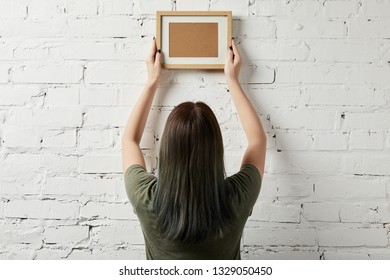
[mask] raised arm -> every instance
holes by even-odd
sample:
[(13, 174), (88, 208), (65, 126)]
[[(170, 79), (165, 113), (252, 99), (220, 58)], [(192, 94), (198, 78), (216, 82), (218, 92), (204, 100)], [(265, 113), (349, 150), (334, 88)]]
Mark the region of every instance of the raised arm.
[(248, 141), (248, 145), (243, 157), (241, 166), (248, 164), (254, 165), (259, 171), (262, 177), (263, 177), (265, 161), (266, 147), (266, 136), (259, 117), (240, 85), (239, 80), (239, 73), (241, 68), (242, 60), (233, 39), (232, 40), (232, 46), (228, 51), (227, 61), (225, 65), (225, 75), (227, 79), (228, 86), (240, 120)]
[(125, 172), (130, 165), (137, 164), (142, 166), (146, 169), (144, 158), (139, 145), (141, 140), (154, 96), (156, 92), (161, 71), (161, 55), (160, 51), (157, 51), (155, 39), (153, 40), (153, 44), (146, 62), (148, 73), (148, 80), (127, 122), (122, 138), (122, 164), (123, 172)]

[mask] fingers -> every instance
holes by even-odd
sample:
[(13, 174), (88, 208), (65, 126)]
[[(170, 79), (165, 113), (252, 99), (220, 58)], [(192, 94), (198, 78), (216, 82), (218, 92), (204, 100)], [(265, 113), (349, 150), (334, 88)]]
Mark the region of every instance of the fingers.
[(227, 61), (231, 63), (233, 63), (234, 53), (233, 55), (232, 47), (229, 47), (227, 54)]
[(235, 60), (240, 61), (241, 59), (240, 55), (238, 50), (234, 39), (232, 37), (232, 41), (231, 39), (233, 53), (235, 57)]
[(155, 60), (155, 56), (157, 51), (157, 47), (155, 38), (153, 38), (152, 46), (150, 50), (149, 57), (148, 55), (148, 60), (154, 62)]
[(161, 61), (162, 55), (161, 50), (158, 50), (155, 57), (155, 64), (157, 64), (161, 65)]

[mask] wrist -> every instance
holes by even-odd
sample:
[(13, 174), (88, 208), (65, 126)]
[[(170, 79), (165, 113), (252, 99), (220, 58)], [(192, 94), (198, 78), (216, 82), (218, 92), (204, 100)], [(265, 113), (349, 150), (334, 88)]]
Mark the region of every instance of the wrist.
[(156, 90), (158, 86), (158, 80), (148, 80), (146, 83), (145, 87), (148, 88)]
[(230, 78), (232, 79), (227, 79), (227, 83), (229, 87), (237, 85), (240, 86), (240, 84), (237, 78)]

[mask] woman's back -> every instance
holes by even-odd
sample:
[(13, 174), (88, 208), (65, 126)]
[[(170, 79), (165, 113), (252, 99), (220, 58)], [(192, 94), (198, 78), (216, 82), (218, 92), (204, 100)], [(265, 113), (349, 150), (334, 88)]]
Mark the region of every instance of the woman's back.
[(260, 190), (261, 180), (258, 170), (252, 165), (246, 165), (236, 174), (225, 179), (225, 188), (231, 195), (232, 205), (237, 214), (235, 220), (231, 222), (231, 227), (221, 232), (221, 237), (217, 238), (210, 236), (203, 241), (199, 242), (187, 242), (173, 241), (166, 238), (156, 222), (157, 216), (153, 206), (154, 197), (156, 193), (157, 183), (158, 178), (148, 173), (139, 165), (132, 165), (127, 170), (125, 174), (125, 182), (127, 194), (140, 221), (142, 228), (145, 241), (147, 259), (240, 259), (240, 242), (244, 226), (258, 196)]

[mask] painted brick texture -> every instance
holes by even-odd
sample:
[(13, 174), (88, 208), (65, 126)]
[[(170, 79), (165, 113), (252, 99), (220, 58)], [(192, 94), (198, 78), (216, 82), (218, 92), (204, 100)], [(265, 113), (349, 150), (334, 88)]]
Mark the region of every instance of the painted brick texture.
[[(155, 10), (233, 10), (233, 33), (244, 59), (241, 80), (244, 88), (263, 122), (268, 138), (266, 169), (260, 196), (245, 229), (242, 242), (242, 258), (247, 259), (390, 259), (390, 0), (228, 0), (155, 0), (151, 1), (131, 0), (0, 0), (0, 259), (145, 259), (143, 238), (139, 223), (126, 197), (121, 170), (120, 139), (126, 120), (137, 99), (146, 78), (144, 59), (155, 32)], [(223, 72), (166, 70), (154, 103), (141, 144), (149, 170), (156, 170), (159, 141), (166, 118), (176, 104), (188, 100), (208, 102), (217, 116), (224, 136), (226, 168), (228, 175), (238, 172), (246, 141), (228, 92)]]

